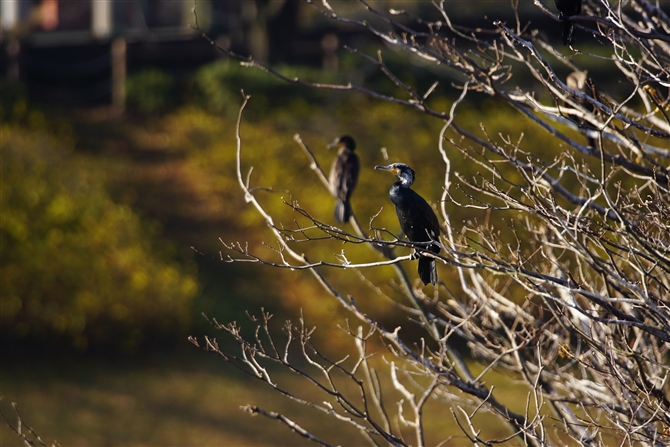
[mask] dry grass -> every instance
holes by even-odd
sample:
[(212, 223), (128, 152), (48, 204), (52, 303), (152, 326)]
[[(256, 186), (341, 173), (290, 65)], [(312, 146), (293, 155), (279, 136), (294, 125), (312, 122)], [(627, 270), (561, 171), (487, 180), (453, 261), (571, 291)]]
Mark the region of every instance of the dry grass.
[[(268, 410), (281, 412), (330, 442), (345, 445), (361, 445), (366, 444), (356, 431), (303, 406), (297, 405), (274, 393), (261, 383), (194, 349), (176, 354), (166, 352), (123, 362), (96, 359), (56, 360), (13, 360), (2, 365), (2, 410), (12, 420), (16, 419), (9, 402), (18, 402), (23, 417), (49, 445), (54, 439), (64, 446), (284, 446), (315, 445), (274, 421), (250, 416), (239, 407), (248, 404), (258, 405)], [(460, 435), (447, 404), (435, 401), (428, 405), (426, 425), (430, 446), (450, 438), (443, 446), (457, 446), (467, 444), (466, 439)], [(285, 386), (308, 398), (323, 399), (314, 388), (287, 372), (278, 372), (275, 377)], [(483, 423), (485, 436), (503, 438), (508, 433), (491, 418), (491, 422)], [(0, 444), (5, 447), (22, 445), (17, 437), (2, 426)], [(523, 387), (506, 384), (496, 391), (502, 393), (517, 393), (521, 407), (525, 402)], [(491, 375), (491, 382), (502, 385), (509, 381), (498, 375)]]

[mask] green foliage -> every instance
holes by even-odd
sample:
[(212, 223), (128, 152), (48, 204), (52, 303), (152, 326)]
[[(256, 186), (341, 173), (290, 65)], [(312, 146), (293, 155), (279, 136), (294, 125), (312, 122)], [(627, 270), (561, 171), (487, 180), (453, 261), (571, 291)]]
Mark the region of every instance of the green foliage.
[[(96, 154), (95, 164), (104, 164), (114, 197), (136, 197), (125, 201), (163, 223), (173, 239), (218, 259), (219, 241), (248, 243), (256, 253), (274, 253), (261, 243), (271, 238), (261, 217), (243, 199), (235, 173), (235, 122), (241, 101), (240, 88), (253, 95), (242, 122), (242, 172), (245, 179), (251, 168), (250, 185), (274, 190), (258, 194), (265, 207), (285, 225), (309, 223), (284, 203), (295, 201), (317, 219), (333, 223), (333, 199), (309, 168), (309, 161), (292, 137), (298, 132), (310, 146), (326, 173), (335, 155), (325, 144), (345, 132), (357, 138), (362, 165), (361, 179), (351, 202), (361, 223), (383, 210), (373, 223), (396, 233), (400, 230), (387, 192), (394, 179), (371, 168), (384, 162), (379, 148), (386, 147), (391, 160), (409, 163), (418, 173), (416, 188), (433, 206), (440, 206), (444, 166), (436, 141), (443, 123), (406, 108), (347, 93), (330, 94), (328, 100), (317, 96), (325, 93), (288, 85), (257, 69), (245, 68), (233, 63), (215, 63), (202, 68), (194, 77), (191, 92), (201, 91), (200, 103), (175, 108), (156, 119), (133, 119), (101, 126), (78, 126), (75, 133), (63, 120), (39, 113), (20, 99), (7, 106), (13, 127), (5, 127), (3, 146), (3, 283), (3, 303), (2, 322), (12, 336), (46, 340), (45, 334), (55, 334), (81, 346), (109, 341), (123, 333), (128, 346), (184, 329), (192, 316), (197, 324), (201, 310), (222, 319), (272, 302), (275, 311), (303, 308), (310, 316), (331, 316), (339, 310), (335, 303), (310, 299), (321, 292), (303, 277), (287, 271), (259, 281), (244, 275), (247, 271), (203, 257), (198, 259), (208, 273), (199, 275), (204, 292), (193, 307), (195, 280), (170, 260), (176, 258), (170, 248), (150, 242), (154, 235), (129, 208), (113, 204), (104, 192), (98, 171), (66, 149), (76, 142), (79, 149)], [(517, 142), (529, 123), (521, 119), (509, 119), (510, 111), (485, 101), (460, 105), (457, 111), (461, 123), (476, 130), (485, 121), (488, 135)], [(345, 250), (348, 257), (362, 262), (379, 260), (365, 245), (325, 243), (302, 245), (310, 258), (338, 262), (336, 255)], [(325, 274), (343, 284), (356, 298), (369, 295), (367, 287), (346, 272), (329, 270)], [(466, 178), (474, 178), (482, 167), (461, 156), (452, 158), (452, 169)], [(477, 210), (448, 207), (455, 224), (488, 217)], [(540, 132), (526, 132), (520, 147), (553, 150)], [(372, 282), (391, 279), (393, 270), (380, 268), (363, 272)], [(282, 68), (282, 73), (317, 79), (312, 69)], [(384, 302), (370, 300), (364, 304), (377, 313), (393, 311)], [(436, 94), (432, 106), (448, 112), (452, 101)], [(159, 281), (160, 272), (175, 268), (172, 285)], [(29, 134), (15, 127), (50, 130)], [(154, 300), (158, 311), (145, 306)], [(35, 287), (34, 295), (26, 292), (28, 285)], [(142, 291), (132, 287), (147, 282)]]
[(128, 77), (126, 85), (126, 97), (127, 105), (140, 111), (146, 113), (154, 113), (164, 111), (175, 104), (177, 99), (175, 80), (172, 76), (165, 72), (158, 69), (146, 69)]
[(112, 202), (105, 190), (101, 174), (94, 165), (72, 153), (69, 145), (47, 133), (36, 129), (30, 131), (5, 124), (2, 128), (2, 180), (0, 239), (2, 249), (0, 287), (2, 294), (0, 317), (3, 337), (29, 340), (47, 344), (66, 343), (83, 350), (92, 345), (131, 350), (150, 338), (180, 336), (189, 322), (189, 305), (198, 288), (192, 273), (172, 261), (174, 254), (169, 245), (156, 243), (157, 232), (129, 208)]
[(0, 79), (0, 120), (6, 121), (13, 112), (14, 105), (25, 97), (25, 88), (22, 84), (4, 79)]
[[(236, 117), (241, 101), (241, 89), (254, 97), (254, 109), (246, 114), (247, 119), (254, 116), (267, 116), (274, 107), (286, 107), (293, 109), (300, 103), (326, 102), (327, 92), (291, 85), (256, 68), (247, 68), (234, 61), (222, 61), (206, 65), (201, 68), (193, 75), (188, 95), (190, 102), (214, 113), (221, 114), (230, 118)], [(322, 83), (337, 82), (334, 74), (311, 68), (289, 66), (276, 68), (280, 73), (289, 78), (298, 78), (309, 81), (317, 81)]]

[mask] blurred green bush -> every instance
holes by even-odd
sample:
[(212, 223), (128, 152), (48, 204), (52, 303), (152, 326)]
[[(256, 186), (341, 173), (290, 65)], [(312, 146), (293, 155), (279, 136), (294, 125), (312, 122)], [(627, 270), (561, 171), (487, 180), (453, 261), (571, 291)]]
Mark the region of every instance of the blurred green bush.
[[(305, 102), (318, 102), (323, 103), (334, 99), (327, 91), (307, 88), (290, 84), (259, 69), (245, 67), (234, 61), (220, 61), (205, 65), (194, 73), (186, 90), (187, 101), (191, 104), (201, 107), (210, 112), (220, 114), (230, 118), (236, 117), (241, 103), (241, 89), (254, 97), (254, 111), (250, 113), (254, 116), (265, 116), (278, 113), (276, 108), (288, 107), (292, 108), (294, 103)], [(316, 68), (297, 66), (280, 66), (275, 69), (289, 79), (297, 78), (308, 81), (324, 83), (338, 82), (337, 74)]]
[[(310, 162), (292, 138), (298, 132), (327, 172), (335, 155), (325, 145), (344, 132), (357, 138), (362, 165), (359, 185), (351, 203), (363, 223), (384, 208), (374, 223), (396, 233), (399, 229), (387, 192), (394, 179), (372, 168), (385, 162), (379, 148), (386, 147), (391, 160), (409, 163), (418, 173), (416, 189), (436, 206), (443, 193), (444, 165), (436, 144), (443, 123), (415, 111), (348, 92), (333, 93), (288, 85), (264, 72), (221, 61), (201, 68), (178, 96), (190, 102), (154, 117), (137, 114), (115, 122), (70, 124), (62, 114), (41, 114), (19, 99), (3, 106), (2, 177), (2, 308), (0, 315), (3, 336), (31, 339), (41, 343), (65, 341), (84, 350), (85, 346), (112, 345), (129, 350), (147, 340), (179, 337), (201, 319), (200, 312), (225, 320), (272, 303), (272, 311), (303, 309), (310, 315), (330, 318), (338, 309), (335, 302), (312, 299), (322, 293), (307, 277), (289, 273), (269, 273), (218, 262), (219, 241), (248, 243), (256, 254), (273, 257), (275, 253), (261, 242), (273, 240), (259, 214), (243, 200), (236, 175), (235, 123), (241, 101), (240, 88), (252, 95), (242, 122), (243, 151), (241, 169), (244, 177), (251, 173), (251, 185), (273, 190), (256, 192), (259, 199), (275, 218), (289, 227), (310, 225), (284, 202), (296, 201), (317, 219), (332, 223), (333, 200), (310, 169)], [(460, 124), (474, 129), (485, 122), (488, 130), (476, 132), (481, 137), (488, 135), (510, 150), (515, 149), (502, 140), (519, 141), (523, 134), (522, 147), (556, 151), (541, 133), (530, 130), (528, 121), (510, 118), (509, 110), (494, 106), (482, 95), (480, 101), (461, 105), (457, 111)], [(336, 255), (345, 249), (348, 257), (364, 262), (379, 259), (366, 246), (331, 241), (300, 245), (310, 258), (337, 261)], [(209, 256), (198, 257), (202, 292), (193, 300), (199, 288), (186, 255), (179, 264), (173, 246), (193, 246)], [(342, 283), (353, 297), (368, 297), (367, 286), (347, 272), (330, 270), (324, 273)], [(453, 171), (468, 179), (480, 176), (481, 166), (458, 154), (451, 161)], [(475, 208), (466, 210), (446, 204), (456, 227), (466, 220), (484, 220), (490, 217)], [(281, 73), (313, 80), (338, 81), (314, 69), (283, 67)], [(169, 90), (170, 74), (138, 76), (135, 88), (145, 83)], [(170, 241), (157, 242), (157, 229), (135, 215), (129, 206), (161, 222)], [(446, 87), (437, 89), (431, 103), (436, 110), (448, 111), (452, 104)], [(365, 270), (367, 280), (385, 282), (393, 276), (391, 268)], [(394, 311), (383, 301), (371, 300), (363, 305), (379, 314)], [(494, 216), (503, 232), (512, 213), (502, 210)], [(507, 179), (514, 182), (518, 173), (501, 166)], [(453, 189), (454, 197), (461, 202), (469, 200), (461, 190)], [(168, 105), (146, 107), (149, 115)], [(130, 205), (114, 204), (108, 194)], [(443, 269), (442, 278), (453, 274)]]
[(194, 271), (176, 263), (170, 243), (158, 240), (157, 228), (143, 220), (128, 207), (114, 203), (106, 193), (101, 167), (74, 153), (72, 142), (36, 128), (28, 128), (4, 122), (1, 129), (0, 155), (2, 159), (0, 241), (2, 247), (0, 285), (2, 300), (0, 311), (1, 332), (4, 340), (25, 340), (46, 345), (68, 344), (84, 351), (90, 346), (109, 347), (130, 352), (141, 344), (155, 338), (165, 339), (183, 335), (191, 318), (190, 305), (198, 289)]
[(165, 111), (177, 103), (177, 96), (176, 83), (173, 76), (159, 69), (152, 68), (150, 69), (145, 69), (129, 76), (126, 83), (126, 102), (129, 108), (145, 113), (156, 113)]

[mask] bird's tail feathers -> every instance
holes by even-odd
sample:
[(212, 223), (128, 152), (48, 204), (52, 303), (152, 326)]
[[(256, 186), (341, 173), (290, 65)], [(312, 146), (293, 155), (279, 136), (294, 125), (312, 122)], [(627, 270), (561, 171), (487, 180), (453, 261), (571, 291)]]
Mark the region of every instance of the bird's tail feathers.
[(337, 201), (334, 216), (338, 223), (344, 224), (348, 222), (351, 216), (351, 207), (348, 201)]
[(428, 257), (420, 257), (418, 263), (418, 272), (421, 279), (425, 286), (429, 283), (433, 285), (437, 284), (438, 277), (437, 274), (436, 262), (435, 259)]
[(573, 42), (574, 23), (566, 18), (568, 17), (563, 17), (562, 24), (562, 36), (564, 45), (572, 44)]

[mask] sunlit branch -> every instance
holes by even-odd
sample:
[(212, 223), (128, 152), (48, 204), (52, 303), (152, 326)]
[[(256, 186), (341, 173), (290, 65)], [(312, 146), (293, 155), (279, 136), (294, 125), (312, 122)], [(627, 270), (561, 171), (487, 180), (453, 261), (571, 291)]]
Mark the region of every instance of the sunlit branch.
[(280, 421), (293, 431), (306, 438), (314, 442), (323, 446), (329, 447), (332, 445), (316, 437), (306, 430), (294, 422), (283, 415), (272, 411), (269, 412), (257, 406), (248, 405), (241, 408), (253, 415), (261, 415), (271, 419), (274, 419)]

